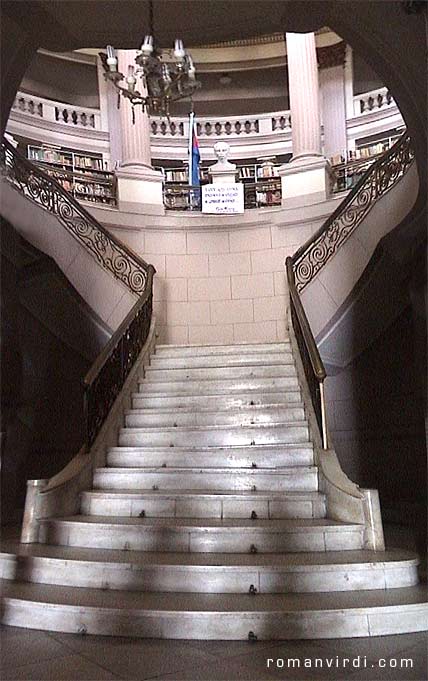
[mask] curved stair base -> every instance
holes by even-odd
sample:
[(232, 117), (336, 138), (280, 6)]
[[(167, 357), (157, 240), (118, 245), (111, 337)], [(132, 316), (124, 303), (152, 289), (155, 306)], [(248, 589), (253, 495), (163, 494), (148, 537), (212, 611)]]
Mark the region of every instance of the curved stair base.
[(360, 591), (357, 599), (353, 593), (297, 594), (204, 594), (120, 592), (91, 589), (79, 590), (49, 585), (15, 583), (3, 587), (3, 620), (5, 624), (22, 627), (74, 633), (152, 638), (214, 640), (243, 640), (255, 637), (259, 640), (365, 637), (422, 631), (428, 627), (428, 614), (425, 589), (420, 586), (388, 591)]

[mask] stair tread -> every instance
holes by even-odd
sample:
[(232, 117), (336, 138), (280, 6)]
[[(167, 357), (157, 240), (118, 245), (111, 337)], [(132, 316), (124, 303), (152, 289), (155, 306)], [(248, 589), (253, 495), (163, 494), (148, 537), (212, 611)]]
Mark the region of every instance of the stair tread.
[[(270, 411), (280, 410), (287, 411), (299, 409), (300, 410), (305, 408), (303, 402), (297, 402), (286, 405), (282, 404), (272, 405), (251, 405), (247, 407), (243, 407), (236, 409), (231, 408), (226, 410), (222, 410), (221, 413), (236, 415), (241, 415), (247, 413), (253, 413), (257, 414), (266, 412), (267, 415)], [(177, 410), (172, 408), (166, 409), (147, 409), (143, 407), (137, 407), (124, 410), (124, 415), (133, 414), (145, 414), (150, 413), (150, 415), (159, 414), (175, 416), (177, 414)], [(193, 415), (199, 413), (200, 411), (205, 414), (210, 414), (215, 415), (219, 413), (219, 410), (208, 409), (202, 410), (189, 409), (185, 410), (180, 410), (180, 415)]]
[(294, 364), (293, 358), (291, 352), (271, 353), (271, 356), (261, 356), (255, 353), (244, 355), (241, 354), (215, 355), (188, 357), (160, 357), (154, 356), (150, 361), (150, 365), (145, 369), (156, 370), (197, 369), (222, 368), (250, 368), (289, 366)]
[(236, 474), (245, 472), (246, 475), (251, 474), (256, 475), (260, 473), (267, 474), (278, 475), (303, 473), (303, 471), (313, 473), (317, 470), (316, 466), (301, 465), (299, 466), (286, 466), (282, 468), (270, 468), (260, 467), (256, 468), (248, 467), (203, 467), (179, 467), (175, 466), (139, 467), (102, 467), (95, 469), (95, 473), (112, 474), (122, 474), (149, 473), (153, 472), (158, 473), (176, 473), (229, 474)]
[(224, 519), (214, 518), (172, 518), (156, 517), (152, 518), (104, 516), (94, 516), (77, 515), (70, 516), (41, 519), (40, 523), (53, 522), (51, 523), (90, 525), (100, 525), (112, 527), (125, 526), (133, 526), (148, 529), (154, 529), (159, 528), (173, 531), (186, 529), (193, 530), (200, 530), (206, 532), (220, 530), (227, 530), (239, 532), (246, 529), (253, 530), (261, 530), (268, 532), (295, 532), (304, 533), (319, 530), (335, 532), (339, 532), (344, 529), (363, 530), (365, 525), (354, 523), (347, 523), (326, 518), (294, 519), (259, 519), (253, 520), (246, 518), (228, 518)]
[[(283, 402), (256, 404), (244, 404), (239, 407), (225, 407), (220, 406), (214, 410), (212, 407), (200, 407), (191, 409), (189, 405), (179, 405), (172, 407), (137, 407), (129, 410), (125, 413), (139, 412), (149, 414), (176, 414), (178, 409), (181, 414), (192, 414), (196, 413), (213, 414), (224, 413), (228, 414), (232, 413), (238, 415), (244, 412), (257, 413), (273, 410), (283, 409), (304, 408), (304, 404), (302, 400), (292, 402)], [(132, 399), (144, 399), (143, 393), (132, 393)]]
[(100, 490), (97, 489), (81, 492), (86, 496), (121, 498), (140, 496), (149, 497), (156, 499), (160, 497), (201, 497), (205, 498), (216, 499), (224, 497), (228, 499), (236, 498), (240, 500), (245, 499), (255, 500), (274, 499), (278, 501), (317, 499), (324, 496), (323, 492), (311, 491), (294, 492), (292, 491), (254, 491), (238, 490), (229, 492), (224, 490), (207, 491), (203, 490), (188, 490), (184, 489), (176, 490), (172, 489), (162, 490), (122, 490), (118, 489), (110, 490)]
[[(178, 377), (176, 376), (171, 378), (167, 377), (161, 379), (151, 378), (148, 374), (144, 378), (140, 377), (138, 380), (139, 384), (144, 386), (151, 385), (161, 385), (167, 383), (184, 383), (188, 385), (196, 384), (197, 385), (201, 384), (201, 387), (206, 384), (221, 382), (229, 382), (233, 384), (237, 382), (250, 381), (254, 382), (259, 381), (272, 381), (273, 386), (275, 380), (292, 379), (297, 382), (297, 373), (295, 370), (294, 373), (290, 373), (262, 376), (256, 376), (250, 374), (236, 377), (232, 376), (230, 378), (221, 376), (207, 377), (196, 376), (192, 378), (190, 377)], [(174, 371), (169, 369), (164, 371)], [(158, 369), (152, 371), (160, 371)]]
[(308, 420), (297, 420), (295, 421), (291, 421), (275, 422), (267, 424), (246, 424), (245, 426), (239, 425), (221, 424), (196, 426), (159, 426), (133, 427), (129, 426), (121, 428), (119, 432), (128, 431), (146, 431), (151, 432), (157, 428), (163, 432), (175, 432), (196, 431), (200, 432), (205, 431), (234, 430), (235, 429), (239, 431), (244, 428), (256, 431), (282, 427), (308, 427)]
[(290, 345), (289, 339), (285, 339), (284, 341), (257, 343), (247, 342), (228, 344), (223, 343), (206, 345), (207, 344), (156, 344), (156, 355), (159, 350), (181, 349), (186, 350), (189, 348), (199, 348), (208, 351), (206, 352), (215, 351), (221, 351), (221, 349), (230, 348), (235, 348), (239, 351), (255, 347), (259, 352), (261, 348), (280, 349)]
[(280, 449), (290, 450), (297, 449), (314, 449), (311, 440), (306, 443), (268, 443), (260, 445), (214, 445), (210, 446), (206, 445), (188, 446), (174, 446), (174, 448), (167, 446), (117, 446), (108, 448), (108, 452), (143, 453), (147, 452), (154, 453), (170, 453), (173, 448), (175, 453), (198, 452), (205, 452), (210, 453), (214, 451), (217, 453), (223, 451), (230, 453), (235, 451), (239, 452), (250, 447), (253, 452), (259, 450), (269, 452), (273, 450)]
[(6, 605), (8, 599), (29, 600), (34, 602), (60, 606), (64, 605), (77, 607), (112, 608), (116, 610), (141, 610), (154, 613), (163, 612), (179, 612), (184, 615), (205, 612), (248, 612), (252, 613), (259, 612), (280, 613), (284, 612), (315, 611), (322, 614), (326, 611), (345, 610), (360, 611), (377, 609), (381, 611), (402, 606), (418, 609), (422, 606), (428, 611), (427, 593), (425, 587), (417, 586), (387, 590), (359, 591), (357, 600), (354, 592), (345, 592), (282, 594), (259, 593), (256, 598), (249, 594), (208, 594), (194, 593), (119, 591), (88, 588), (59, 586), (18, 582), (9, 582), (5, 580), (2, 584), (2, 595)]
[[(201, 360), (201, 366), (189, 365), (191, 366), (171, 366), (168, 364), (164, 367), (159, 364), (164, 361), (169, 362), (178, 360), (185, 361), (191, 361), (196, 359), (193, 357), (158, 357), (154, 354), (153, 358), (157, 363), (155, 367), (151, 364), (144, 370), (157, 371), (165, 371), (169, 370), (174, 371), (177, 369), (223, 369), (244, 368), (249, 369), (252, 367), (267, 367), (290, 366), (290, 364), (294, 364), (291, 352), (281, 352), (281, 358), (260, 357), (256, 352), (249, 355), (240, 355), (239, 353), (227, 355), (200, 355), (195, 358)], [(221, 365), (202, 364), (208, 357), (219, 362), (227, 362)], [(284, 355), (289, 355), (290, 357), (284, 358)], [(226, 357), (232, 360), (227, 361)]]
[(378, 568), (420, 563), (417, 555), (409, 551), (393, 550), (376, 552), (367, 550), (269, 554), (200, 553), (129, 551), (113, 549), (100, 549), (60, 546), (45, 544), (22, 544), (16, 540), (7, 540), (2, 542), (2, 549), (0, 559), (16, 556), (57, 560), (78, 561), (93, 563), (109, 563), (142, 566), (160, 566), (229, 568), (252, 567), (260, 567), (269, 570), (330, 570), (337, 566), (342, 567), (350, 565), (354, 568), (372, 566)]

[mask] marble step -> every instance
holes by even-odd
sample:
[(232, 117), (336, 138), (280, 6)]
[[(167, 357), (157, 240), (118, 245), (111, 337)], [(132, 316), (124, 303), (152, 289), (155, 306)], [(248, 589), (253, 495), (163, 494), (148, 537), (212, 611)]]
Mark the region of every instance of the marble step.
[(295, 376), (297, 375), (294, 364), (281, 364), (283, 365), (264, 366), (220, 367), (187, 368), (163, 369), (148, 367), (145, 370), (145, 384), (155, 382), (170, 382), (175, 381), (179, 382), (188, 381), (217, 381), (223, 379), (229, 380), (259, 378), (269, 378)]
[(302, 400), (300, 390), (296, 387), (279, 392), (257, 392), (227, 395), (226, 394), (198, 395), (172, 395), (168, 394), (160, 395), (147, 395), (143, 392), (132, 393), (132, 407), (154, 410), (160, 409), (164, 410), (173, 409), (200, 411), (222, 411), (232, 409), (255, 409), (273, 408), (288, 405), (300, 404)]
[(317, 492), (251, 492), (246, 491), (222, 492), (209, 492), (197, 490), (179, 490), (159, 491), (108, 490), (100, 491), (92, 490), (81, 493), (81, 514), (86, 515), (94, 515), (124, 517), (139, 517), (143, 512), (145, 517), (210, 518), (251, 518), (254, 512), (258, 518), (302, 518), (325, 517), (325, 496)]
[(219, 468), (272, 468), (294, 466), (310, 466), (314, 463), (312, 443), (306, 444), (286, 444), (276, 445), (224, 447), (201, 447), (197, 448), (185, 447), (111, 447), (107, 453), (107, 466), (112, 467), (162, 467)]
[(286, 443), (290, 444), (299, 443), (307, 443), (309, 439), (309, 428), (307, 422), (294, 421), (287, 424), (252, 425), (243, 427), (223, 426), (166, 427), (158, 428), (129, 427), (120, 429), (118, 446), (184, 446), (227, 446), (238, 445), (253, 446), (257, 445)]
[(305, 410), (302, 404), (288, 407), (278, 407), (267, 409), (238, 410), (202, 412), (190, 411), (182, 412), (172, 411), (166, 412), (157, 410), (148, 412), (147, 410), (135, 408), (124, 411), (125, 426), (133, 427), (166, 426), (170, 427), (227, 425), (236, 426), (245, 426), (258, 424), (262, 425), (305, 420)]
[(358, 550), (363, 548), (364, 525), (342, 523), (328, 519), (230, 519), (156, 518), (88, 516), (79, 515), (66, 518), (47, 518), (40, 521), (40, 543), (87, 548), (95, 548), (166, 552), (213, 553), (269, 553)]
[(160, 358), (169, 357), (185, 357), (237, 355), (243, 356), (246, 355), (291, 352), (291, 346), (289, 341), (274, 343), (262, 343), (256, 344), (250, 343), (246, 343), (230, 345), (156, 345), (155, 352), (155, 356)]
[(402, 588), (417, 584), (418, 558), (413, 554), (402, 551), (374, 552), (370, 551), (356, 551), (277, 554), (216, 554), (162, 553), (100, 549), (95, 550), (44, 545), (23, 545), (11, 542), (3, 542), (3, 549), (0, 555), (0, 577), (5, 579), (65, 586), (130, 591), (153, 591), (189, 593), (248, 593), (252, 584), (259, 593), (291, 593), (330, 592)]
[(300, 389), (297, 376), (291, 376), (248, 378), (229, 378), (221, 380), (206, 379), (202, 381), (198, 380), (168, 381), (148, 381), (145, 379), (139, 382), (139, 392), (143, 392), (145, 396), (153, 394), (167, 395), (172, 394), (197, 395), (227, 395), (239, 393), (246, 393), (251, 400), (251, 393), (264, 391), (275, 392)]
[(259, 353), (255, 352), (250, 354), (208, 355), (172, 356), (174, 357), (152, 355), (150, 359), (150, 366), (157, 369), (199, 368), (208, 367), (227, 367), (275, 365), (292, 364), (294, 361), (291, 351), (277, 353), (273, 352), (267, 353)]
[(94, 470), (93, 485), (94, 489), (131, 489), (138, 490), (158, 488), (160, 490), (182, 489), (208, 491), (232, 491), (236, 490), (251, 491), (294, 491), (298, 492), (311, 491), (318, 491), (318, 471), (316, 467), (299, 466), (280, 469), (186, 468), (109, 468), (99, 468)]
[(421, 586), (384, 590), (360, 591), (357, 603), (354, 592), (302, 594), (192, 594), (165, 592), (116, 591), (105, 589), (89, 589), (4, 581), (2, 587), (2, 623), (13, 626), (83, 634), (114, 635), (155, 638), (209, 640), (246, 640), (250, 637), (266, 640), (363, 637), (422, 631), (428, 630), (428, 609), (426, 589)]

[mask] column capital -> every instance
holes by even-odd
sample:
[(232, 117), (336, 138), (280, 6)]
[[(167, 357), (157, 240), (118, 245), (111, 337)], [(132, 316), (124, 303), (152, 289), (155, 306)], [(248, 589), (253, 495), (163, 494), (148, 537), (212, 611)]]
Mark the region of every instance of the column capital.
[(346, 44), (344, 40), (339, 42), (325, 47), (318, 47), (316, 51), (318, 64), (319, 68), (322, 69), (338, 66), (344, 66), (346, 57)]

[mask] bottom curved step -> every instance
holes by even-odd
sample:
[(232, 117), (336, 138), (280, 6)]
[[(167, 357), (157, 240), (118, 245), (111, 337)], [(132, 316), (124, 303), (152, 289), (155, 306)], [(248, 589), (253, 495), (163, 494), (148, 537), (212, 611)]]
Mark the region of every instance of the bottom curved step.
[(363, 637), (415, 632), (428, 630), (428, 608), (426, 587), (418, 586), (392, 590), (360, 591), (357, 599), (353, 593), (304, 594), (259, 594), (218, 594), (115, 592), (96, 589), (62, 587), (47, 585), (3, 582), (2, 591), (3, 598), (2, 621), (4, 625), (55, 631), (107, 635), (155, 638), (213, 640), (242, 640), (250, 638), (264, 640)]

